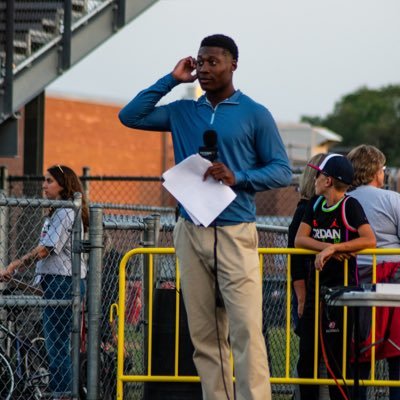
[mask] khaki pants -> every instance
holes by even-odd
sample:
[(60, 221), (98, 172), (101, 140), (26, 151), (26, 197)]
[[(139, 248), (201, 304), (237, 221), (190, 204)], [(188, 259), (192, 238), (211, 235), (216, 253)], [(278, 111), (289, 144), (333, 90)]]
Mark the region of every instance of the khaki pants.
[[(265, 342), (262, 333), (262, 290), (257, 248), (258, 241), (255, 223), (242, 223), (237, 225), (217, 227), (217, 235), (218, 282), (226, 308), (215, 307), (214, 248), (214, 227), (205, 228), (197, 226), (180, 218), (174, 230), (174, 240), (176, 251), (180, 264), (182, 292), (188, 316), (190, 334), (195, 350), (193, 358), (201, 380), (204, 400), (227, 400), (227, 391), (230, 400), (234, 400), (232, 374), (232, 367), (229, 361), (230, 350), (228, 335), (232, 347), (236, 380), (236, 400), (271, 400), (271, 392)], [(216, 312), (218, 320), (218, 335), (216, 327)], [(224, 373), (225, 385), (222, 376), (222, 368)]]

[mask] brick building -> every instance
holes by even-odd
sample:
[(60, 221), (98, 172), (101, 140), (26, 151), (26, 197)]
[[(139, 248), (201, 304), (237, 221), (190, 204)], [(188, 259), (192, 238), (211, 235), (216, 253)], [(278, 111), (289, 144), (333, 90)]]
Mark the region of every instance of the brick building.
[(146, 176), (160, 176), (163, 171), (173, 164), (172, 142), (169, 133), (136, 131), (125, 127), (118, 120), (118, 112), (121, 106), (93, 103), (76, 100), (46, 97), (44, 167), (57, 163), (64, 163), (79, 172), (84, 166), (89, 166), (92, 175), (123, 175)]
[[(44, 152), (44, 169), (53, 164), (60, 163), (68, 165), (80, 174), (83, 167), (89, 166), (92, 175), (115, 175), (160, 176), (161, 172), (173, 164), (172, 142), (169, 133), (149, 132), (142, 132), (126, 128), (119, 122), (118, 113), (120, 106), (71, 99), (46, 97)], [(23, 136), (21, 131), (18, 140), (18, 156), (11, 158), (0, 158), (0, 165), (6, 165), (10, 174), (22, 174), (23, 166)]]

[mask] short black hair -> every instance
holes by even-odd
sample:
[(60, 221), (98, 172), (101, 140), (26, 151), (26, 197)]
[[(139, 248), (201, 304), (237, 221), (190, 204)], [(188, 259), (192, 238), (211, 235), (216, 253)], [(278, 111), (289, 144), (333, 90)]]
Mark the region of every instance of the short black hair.
[(215, 35), (208, 36), (204, 38), (201, 42), (200, 47), (219, 47), (229, 51), (231, 54), (234, 60), (238, 61), (238, 48), (236, 44), (233, 39), (225, 35), (221, 34), (213, 34)]

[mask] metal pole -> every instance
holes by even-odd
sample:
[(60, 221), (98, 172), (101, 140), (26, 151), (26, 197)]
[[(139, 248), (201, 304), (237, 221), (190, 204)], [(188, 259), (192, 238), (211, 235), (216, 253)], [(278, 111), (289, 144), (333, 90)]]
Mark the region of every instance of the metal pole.
[[(8, 251), (7, 253), (8, 245), (8, 241), (9, 234), (8, 236), (9, 225), (8, 221), (9, 213), (9, 208), (6, 204), (5, 206), (0, 206), (0, 262), (2, 263), (1, 270), (4, 270), (7, 265), (8, 261), (7, 257)], [(0, 282), (0, 298), (1, 294), (6, 287), (6, 282)], [(5, 195), (5, 191), (0, 190), (0, 198), (5, 199), (6, 201)], [(0, 321), (4, 321), (1, 314), (0, 316)], [(0, 310), (0, 315), (1, 313), (6, 310)], [(1, 167), (4, 169), (6, 167)]]
[(6, 197), (9, 193), (8, 182), (8, 170), (6, 166), (1, 166), (0, 169), (0, 192), (1, 190)]
[[(144, 218), (145, 229), (143, 235), (143, 247), (158, 247), (158, 238), (160, 235), (160, 214), (153, 214)], [(149, 260), (148, 259), (148, 254), (146, 257), (144, 266), (145, 270), (145, 277), (149, 278), (148, 277)], [(157, 282), (157, 267), (153, 272), (153, 276), (154, 280), (153, 285)], [(157, 256), (154, 256), (154, 260), (153, 265), (156, 266), (157, 264)], [(148, 289), (148, 284), (144, 287)]]
[(80, 287), (81, 279), (81, 252), (82, 230), (82, 220), (81, 215), (82, 197), (81, 193), (74, 193), (75, 217), (73, 228), (73, 236), (72, 273), (72, 335), (71, 339), (72, 349), (71, 353), (72, 361), (72, 400), (79, 400), (79, 387), (80, 361), (80, 341), (81, 311), (81, 291)]
[(88, 285), (88, 318), (87, 363), (87, 400), (101, 400), (99, 391), (100, 381), (100, 337), (101, 315), (102, 272), (103, 258), (102, 250), (103, 246), (103, 239), (102, 208), (97, 206), (90, 206), (90, 232), (89, 236), (90, 248), (89, 264)]
[[(156, 247), (158, 242), (160, 227), (160, 214), (153, 214), (144, 218), (145, 228), (143, 235), (143, 241), (142, 243), (144, 248)], [(146, 311), (146, 307), (148, 306), (148, 295), (149, 283), (148, 278), (149, 276), (148, 271), (150, 263), (149, 262), (149, 255), (145, 255), (144, 264), (144, 278), (145, 310), (145, 316), (147, 317), (148, 308)], [(156, 271), (155, 270), (153, 275), (154, 279), (153, 285), (157, 280)], [(155, 265), (155, 262), (152, 264)]]
[(69, 69), (71, 65), (71, 39), (72, 35), (71, 31), (72, 23), (72, 0), (64, 0), (64, 22), (63, 20), (64, 28), (62, 38), (62, 46), (61, 63), (60, 72), (63, 72)]
[(90, 175), (90, 167), (86, 167), (83, 167), (83, 180), (82, 178), (83, 191), (86, 197), (86, 198), (88, 202), (90, 198), (89, 195), (89, 191), (90, 183), (88, 178)]
[[(143, 356), (144, 368), (145, 373), (148, 373), (147, 368), (147, 361), (149, 356), (148, 352), (149, 330), (150, 321), (148, 320), (149, 310), (149, 302), (153, 300), (149, 295), (149, 273), (150, 263), (149, 259), (150, 255), (144, 255), (143, 266), (143, 294), (144, 306), (143, 308), (145, 324), (144, 335)], [(143, 234), (143, 241), (142, 243), (144, 248), (155, 247), (158, 242), (159, 229), (160, 223), (160, 214), (155, 214), (144, 218), (145, 228)], [(144, 397), (147, 400), (151, 400), (149, 397), (149, 386), (145, 384)], [(156, 275), (154, 272), (152, 285), (154, 286), (156, 279)]]
[[(144, 255), (143, 266), (143, 313), (145, 322), (143, 351), (144, 371), (146, 373), (148, 373), (147, 369), (148, 347), (148, 336), (149, 325), (150, 321), (148, 321), (149, 309), (149, 303), (150, 299), (149, 294), (149, 255)], [(154, 247), (154, 236), (153, 232), (154, 228), (154, 222), (151, 216), (144, 218), (145, 227), (143, 234), (143, 247)]]
[(116, 11), (114, 26), (114, 31), (116, 31), (121, 28), (125, 25), (126, 13), (126, 0), (117, 0), (116, 2), (116, 6), (115, 13)]
[[(44, 162), (44, 130), (45, 108), (45, 94), (44, 89), (25, 105), (24, 120), (24, 137), (23, 144), (24, 148), (23, 153), (23, 171), (24, 175), (33, 175), (35, 176), (42, 175)], [(24, 184), (24, 194), (28, 197), (39, 197), (42, 192), (41, 186), (30, 189)]]
[(13, 77), (14, 37), (15, 33), (14, 31), (15, 9), (14, 0), (7, 0), (6, 11), (6, 33), (5, 35), (6, 39), (5, 48), (6, 52), (5, 71), (5, 78), (4, 82), (5, 92), (4, 104), (2, 112), (0, 111), (3, 115), (10, 115), (13, 111)]

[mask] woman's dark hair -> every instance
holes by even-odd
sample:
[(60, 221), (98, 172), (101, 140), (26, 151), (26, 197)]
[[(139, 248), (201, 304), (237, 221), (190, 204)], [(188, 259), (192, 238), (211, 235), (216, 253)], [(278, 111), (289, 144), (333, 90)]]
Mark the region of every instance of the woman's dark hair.
[(55, 165), (47, 169), (47, 170), (62, 188), (60, 195), (62, 200), (72, 200), (75, 192), (78, 192), (82, 194), (82, 220), (85, 233), (88, 229), (89, 225), (89, 213), (87, 201), (86, 197), (83, 192), (82, 184), (79, 178), (74, 171), (70, 168), (64, 165)]

